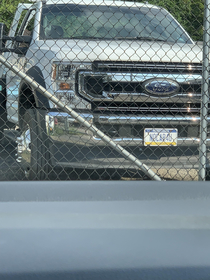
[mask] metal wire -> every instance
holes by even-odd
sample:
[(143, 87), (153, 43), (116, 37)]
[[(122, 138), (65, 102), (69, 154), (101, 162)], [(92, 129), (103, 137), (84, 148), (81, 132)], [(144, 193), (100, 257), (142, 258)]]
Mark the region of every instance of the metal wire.
[(4, 5), (0, 12), (0, 21), (10, 27), (9, 33), (5, 29), (5, 25), (0, 24), (0, 147), (2, 154), (0, 161), (0, 180), (10, 179), (27, 180), (84, 180), (106, 179), (135, 180), (208, 180), (210, 176), (209, 154), (210, 138), (210, 118), (208, 114), (209, 98), (209, 1), (189, 0), (183, 5), (178, 1), (173, 3), (156, 0), (144, 3), (115, 1), (107, 3), (96, 0), (96, 2), (58, 0), (54, 1), (38, 1), (25, 4), (18, 4), (16, 12), (8, 5), (4, 13)]

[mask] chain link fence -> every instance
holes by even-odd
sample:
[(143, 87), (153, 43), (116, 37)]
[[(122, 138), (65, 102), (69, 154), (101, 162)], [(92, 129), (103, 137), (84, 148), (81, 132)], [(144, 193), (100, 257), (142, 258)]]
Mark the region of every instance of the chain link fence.
[(209, 179), (209, 118), (208, 114), (209, 62), (209, 4), (207, 0), (205, 4), (201, 0), (175, 1), (124, 2), (120, 1), (68, 1), (64, 0), (42, 1), (21, 3), (17, 0), (17, 10), (6, 1), (0, 9), (0, 108), (1, 127), (0, 142), (1, 140), (0, 180), (171, 180), (202, 180)]

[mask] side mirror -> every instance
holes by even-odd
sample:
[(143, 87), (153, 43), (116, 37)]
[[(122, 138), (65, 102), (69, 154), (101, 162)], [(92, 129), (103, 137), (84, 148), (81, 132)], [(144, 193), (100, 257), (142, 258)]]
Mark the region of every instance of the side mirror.
[(23, 43), (30, 44), (32, 39), (32, 36), (16, 36), (14, 39), (15, 41), (19, 43)]
[[(19, 55), (25, 55), (28, 49), (28, 45), (29, 45), (32, 39), (32, 36), (23, 36), (21, 35), (13, 37), (7, 36), (5, 35), (6, 31), (6, 26), (4, 23), (0, 23), (0, 53), (3, 52), (13, 52)], [(5, 44), (7, 40), (10, 40), (14, 42), (14, 41), (21, 44), (26, 44), (26, 46), (18, 46), (14, 48), (5, 48)]]
[(6, 25), (4, 23), (0, 23), (0, 50), (3, 48), (5, 48), (5, 40), (3, 40), (3, 36), (5, 35), (6, 29)]

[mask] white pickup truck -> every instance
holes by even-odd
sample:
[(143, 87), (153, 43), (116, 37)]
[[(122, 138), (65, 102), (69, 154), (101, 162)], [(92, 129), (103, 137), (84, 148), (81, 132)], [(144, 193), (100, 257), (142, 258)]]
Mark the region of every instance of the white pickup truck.
[[(178, 22), (163, 8), (147, 4), (116, 1), (44, 0), (31, 4), (19, 4), (8, 36), (2, 36), (2, 46), (1, 51), (9, 62), (31, 77), (48, 91), (74, 110), (140, 159), (146, 159), (152, 167), (164, 165), (173, 166), (179, 164), (179, 155), (193, 156), (198, 154), (201, 88), (202, 52)], [(18, 138), (18, 160), (24, 162), (26, 175), (31, 179), (46, 179), (54, 167), (68, 167), (98, 170), (116, 168), (134, 168), (132, 164), (126, 165), (119, 154), (115, 152), (98, 137), (94, 135), (32, 87), (21, 79), (11, 70), (5, 69), (1, 72), (6, 74), (7, 104), (7, 119), (16, 124), (20, 134)], [(194, 162), (190, 162), (186, 156), (189, 167), (194, 167)], [(174, 161), (166, 160), (169, 155)]]

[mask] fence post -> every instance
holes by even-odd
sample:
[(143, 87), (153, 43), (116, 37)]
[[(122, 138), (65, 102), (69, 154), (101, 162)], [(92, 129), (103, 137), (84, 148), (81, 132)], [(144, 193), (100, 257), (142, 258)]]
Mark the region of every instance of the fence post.
[(199, 181), (205, 181), (206, 165), (206, 158), (207, 154), (206, 153), (207, 131), (207, 118), (208, 114), (209, 92), (209, 42), (210, 38), (209, 34), (210, 30), (210, 0), (205, 0), (204, 13), (204, 26), (203, 47), (203, 57), (202, 78), (202, 86), (201, 91), (202, 95), (201, 104), (201, 113), (200, 134), (199, 156)]

